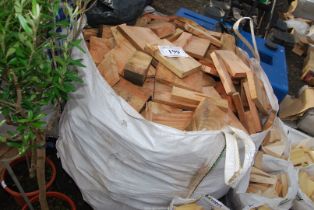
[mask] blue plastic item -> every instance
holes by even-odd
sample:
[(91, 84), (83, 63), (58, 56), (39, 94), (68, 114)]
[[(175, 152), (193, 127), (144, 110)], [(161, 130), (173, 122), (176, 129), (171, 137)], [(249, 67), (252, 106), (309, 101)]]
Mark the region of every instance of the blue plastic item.
[[(261, 60), (261, 65), (267, 75), (274, 90), (276, 96), (279, 102), (287, 95), (288, 91), (288, 86), (287, 67), (285, 55), (285, 47), (278, 45), (278, 49), (274, 51), (266, 47), (265, 44), (266, 41), (262, 38), (257, 37), (256, 40)], [(192, 11), (185, 8), (181, 8), (177, 11), (176, 15), (190, 19), (196, 22), (200, 25), (209, 30), (216, 30), (216, 27), (219, 21), (215, 19), (204, 16)], [(237, 40), (237, 45), (244, 50), (251, 56), (252, 55), (247, 47), (239, 40)], [(241, 33), (250, 43), (252, 43), (251, 34), (242, 30)]]

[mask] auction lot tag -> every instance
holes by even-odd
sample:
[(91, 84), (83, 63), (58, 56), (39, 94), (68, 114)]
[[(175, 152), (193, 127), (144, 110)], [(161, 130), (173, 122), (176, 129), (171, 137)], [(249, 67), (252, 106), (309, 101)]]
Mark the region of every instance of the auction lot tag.
[(158, 46), (159, 49), (161, 54), (166, 57), (188, 57), (187, 53), (185, 53), (185, 52), (181, 47), (173, 46)]

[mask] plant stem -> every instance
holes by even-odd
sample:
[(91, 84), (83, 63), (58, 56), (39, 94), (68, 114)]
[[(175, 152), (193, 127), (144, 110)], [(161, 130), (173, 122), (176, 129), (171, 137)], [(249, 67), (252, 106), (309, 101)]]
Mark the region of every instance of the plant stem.
[(37, 155), (35, 147), (32, 147), (31, 150), (31, 163), (30, 167), (29, 172), (30, 177), (33, 178), (35, 177), (35, 173), (36, 165)]
[(40, 147), (38, 148), (37, 149), (37, 171), (36, 169), (37, 175), (37, 179), (39, 190), (39, 200), (41, 208), (41, 210), (49, 210), (46, 194), (45, 169), (45, 158), (46, 160), (45, 142), (44, 136), (39, 130), (36, 134), (36, 144)]

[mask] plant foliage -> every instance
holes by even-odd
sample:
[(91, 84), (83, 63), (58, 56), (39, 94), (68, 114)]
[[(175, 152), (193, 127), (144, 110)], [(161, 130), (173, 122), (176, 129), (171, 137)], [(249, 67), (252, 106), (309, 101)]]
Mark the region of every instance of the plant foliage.
[[(78, 74), (74, 68), (83, 66), (80, 60), (76, 60), (71, 57), (71, 51), (75, 48), (80, 48), (80, 40), (76, 39), (78, 26), (81, 21), (78, 21), (86, 2), (81, 0), (71, 5), (61, 0), (0, 0), (0, 80), (0, 110), (5, 120), (1, 122), (0, 126), (6, 123), (15, 126), (16, 130), (0, 134), (0, 142), (3, 142), (10, 146), (18, 148), (20, 153), (24, 153), (32, 147), (37, 146), (35, 140), (38, 133), (44, 133), (48, 123), (44, 120), (45, 114), (42, 109), (49, 105), (59, 107), (61, 103), (67, 99), (69, 93), (75, 90), (75, 84), (80, 81)], [(63, 19), (59, 18), (62, 13)]]

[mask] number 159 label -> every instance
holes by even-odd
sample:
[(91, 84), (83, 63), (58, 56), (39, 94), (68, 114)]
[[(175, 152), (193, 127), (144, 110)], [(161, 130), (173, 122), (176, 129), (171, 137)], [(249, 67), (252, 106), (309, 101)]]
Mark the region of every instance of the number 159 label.
[(166, 57), (188, 57), (188, 56), (185, 52), (181, 47), (173, 46), (158, 46), (159, 49), (161, 54)]

